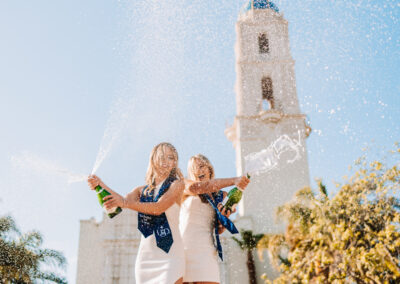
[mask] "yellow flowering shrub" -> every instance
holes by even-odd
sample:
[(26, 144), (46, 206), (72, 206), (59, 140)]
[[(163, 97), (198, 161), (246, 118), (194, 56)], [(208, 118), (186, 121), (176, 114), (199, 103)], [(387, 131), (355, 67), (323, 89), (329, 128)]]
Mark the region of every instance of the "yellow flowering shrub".
[[(263, 278), (269, 283), (400, 283), (400, 205), (399, 194), (400, 170), (398, 164), (390, 167), (378, 161), (368, 164), (364, 161), (357, 165), (358, 171), (341, 186), (333, 197), (329, 197), (325, 187), (319, 180), (318, 189), (314, 191), (310, 188), (304, 188), (297, 192), (294, 200), (277, 209), (277, 215), (288, 223), (285, 234), (275, 235), (265, 235), (258, 244), (257, 249), (261, 252), (267, 248), (272, 262), (281, 273), (279, 277), (271, 282), (265, 274)], [(393, 152), (399, 162), (400, 147)]]

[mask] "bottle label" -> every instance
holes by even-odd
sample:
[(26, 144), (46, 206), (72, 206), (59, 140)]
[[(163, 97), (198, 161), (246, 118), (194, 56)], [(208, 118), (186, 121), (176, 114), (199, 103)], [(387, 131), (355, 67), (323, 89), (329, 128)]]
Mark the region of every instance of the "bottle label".
[(229, 197), (227, 196), (223, 199), (222, 204), (222, 206), (226, 206), (225, 205), (229, 199)]
[(115, 212), (117, 208), (118, 207), (114, 207), (107, 210), (107, 209), (103, 207), (105, 211), (107, 214), (111, 214)]

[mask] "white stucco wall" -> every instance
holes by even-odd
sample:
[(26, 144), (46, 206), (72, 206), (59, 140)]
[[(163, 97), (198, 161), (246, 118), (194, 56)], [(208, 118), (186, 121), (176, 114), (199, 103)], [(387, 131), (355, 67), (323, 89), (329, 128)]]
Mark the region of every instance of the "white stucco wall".
[(76, 284), (131, 284), (135, 283), (134, 273), (135, 261), (140, 240), (140, 235), (137, 229), (137, 213), (130, 210), (124, 210), (122, 213), (110, 220), (107, 215), (103, 214), (103, 219), (99, 224), (93, 219), (81, 221), (78, 257), (77, 280)]

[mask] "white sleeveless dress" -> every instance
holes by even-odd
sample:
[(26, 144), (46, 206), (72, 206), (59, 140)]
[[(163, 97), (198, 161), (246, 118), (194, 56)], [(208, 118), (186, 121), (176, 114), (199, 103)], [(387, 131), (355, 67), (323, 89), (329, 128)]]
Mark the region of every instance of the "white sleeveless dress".
[(212, 234), (214, 229), (214, 224), (215, 212), (210, 204), (202, 202), (198, 196), (188, 196), (181, 206), (180, 221), (179, 229), (181, 233), (184, 246), (186, 266), (185, 264), (184, 282), (206, 282), (220, 282), (219, 266), (218, 261), (218, 255), (213, 242)]
[[(142, 235), (136, 260), (135, 269), (135, 278), (137, 284), (173, 284), (183, 276), (185, 267), (185, 263), (183, 245), (179, 230), (179, 219), (180, 207), (175, 203), (165, 211), (173, 238), (173, 243), (168, 253), (157, 247), (154, 234), (151, 235), (146, 238)], [(161, 184), (155, 189), (154, 196), (156, 196), (161, 186)]]

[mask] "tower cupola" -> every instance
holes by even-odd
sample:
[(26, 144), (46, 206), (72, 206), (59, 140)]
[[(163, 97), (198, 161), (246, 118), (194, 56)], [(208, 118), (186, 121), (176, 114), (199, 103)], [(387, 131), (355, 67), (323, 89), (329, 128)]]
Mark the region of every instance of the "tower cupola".
[(245, 13), (250, 10), (255, 10), (270, 9), (276, 12), (277, 13), (279, 13), (279, 9), (273, 2), (266, 0), (249, 0), (243, 7), (241, 11), (242, 14)]

